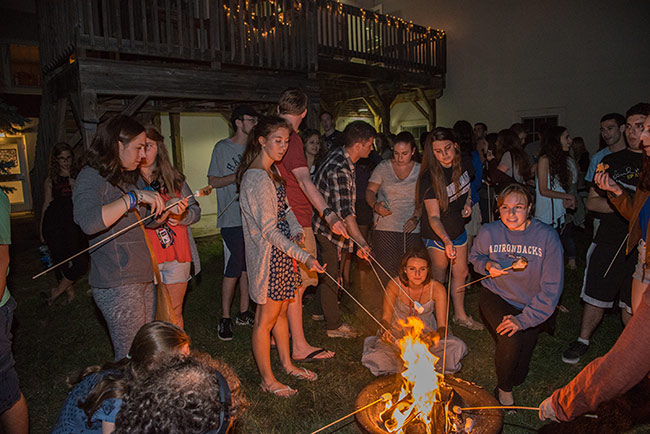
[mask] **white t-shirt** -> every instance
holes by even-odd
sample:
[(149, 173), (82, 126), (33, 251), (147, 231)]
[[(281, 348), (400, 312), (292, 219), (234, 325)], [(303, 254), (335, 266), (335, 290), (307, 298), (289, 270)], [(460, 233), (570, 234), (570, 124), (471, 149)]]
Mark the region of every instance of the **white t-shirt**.
[[(376, 223), (375, 229), (384, 231), (403, 232), (403, 226), (409, 218), (413, 216), (415, 205), (415, 194), (418, 176), (420, 169), (420, 164), (415, 162), (410, 174), (404, 179), (400, 180), (395, 173), (393, 169), (391, 160), (384, 160), (378, 164), (368, 181), (379, 185), (377, 196), (378, 202), (386, 201), (392, 214), (386, 217), (382, 217), (375, 213), (374, 215)], [(420, 232), (419, 223), (414, 233)]]
[(510, 151), (508, 151), (503, 154), (500, 163), (499, 161), (499, 166), (504, 166), (508, 168), (508, 169), (505, 173), (513, 178), (516, 182), (522, 183), (525, 181), (521, 175), (520, 176), (519, 170), (515, 170), (514, 164), (512, 160), (512, 155)]
[[(208, 172), (208, 176), (223, 177), (235, 173), (238, 167), (244, 152), (245, 146), (233, 142), (229, 137), (218, 142), (214, 147)], [(216, 189), (218, 213), (222, 215), (218, 218), (216, 226), (220, 228), (242, 226), (239, 198), (232, 200), (237, 194), (237, 184), (233, 183), (226, 186), (222, 187)]]

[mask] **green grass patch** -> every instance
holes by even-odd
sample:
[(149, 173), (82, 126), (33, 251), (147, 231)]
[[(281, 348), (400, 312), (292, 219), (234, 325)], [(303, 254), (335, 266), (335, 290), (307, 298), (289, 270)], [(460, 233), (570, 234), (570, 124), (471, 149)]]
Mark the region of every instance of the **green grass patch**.
[[(200, 276), (192, 280), (187, 294), (184, 314), (186, 329), (193, 341), (193, 348), (226, 360), (240, 376), (251, 405), (243, 420), (242, 431), (253, 433), (308, 433), (354, 410), (354, 400), (361, 389), (374, 378), (360, 363), (363, 339), (344, 340), (327, 338), (322, 324), (310, 320), (311, 306), (306, 306), (305, 332), (311, 344), (337, 351), (333, 360), (303, 365), (318, 373), (320, 378), (313, 383), (299, 381), (284, 374), (281, 370), (277, 354), (272, 354), (272, 363), (279, 380), (299, 389), (299, 395), (290, 399), (277, 398), (259, 389), (260, 380), (251, 350), (251, 328), (234, 326), (234, 341), (224, 343), (218, 339), (216, 327), (220, 312), (220, 292), (223, 264), (223, 251), (219, 235), (198, 240), (203, 270)], [(10, 277), (10, 288), (18, 302), (15, 320), (14, 353), (23, 391), (28, 401), (33, 433), (47, 432), (55, 421), (70, 384), (85, 367), (112, 359), (110, 340), (102, 319), (89, 293), (87, 281), (78, 282), (75, 287), (77, 297), (70, 305), (48, 308), (40, 294), (54, 284), (54, 276), (47, 276), (32, 281), (31, 276), (39, 272), (37, 240), (20, 241), (12, 247), (12, 273)], [(514, 390), (517, 404), (536, 406), (556, 388), (565, 384), (591, 360), (606, 353), (620, 334), (622, 328), (618, 314), (607, 315), (593, 338), (593, 345), (580, 363), (574, 366), (561, 363), (561, 352), (577, 337), (582, 310), (579, 299), (587, 240), (583, 235), (579, 240), (579, 270), (567, 272), (564, 294), (560, 302), (570, 310), (568, 314), (559, 313), (555, 336), (541, 335), (532, 360), (531, 369), (526, 382)], [(493, 357), (494, 345), (488, 331), (475, 332), (454, 326), (453, 332), (468, 344), (469, 353), (463, 361), (463, 369), (457, 376), (476, 383), (490, 391), (496, 386)], [(522, 411), (505, 417), (504, 432), (528, 432), (538, 430), (542, 425), (535, 412)], [(376, 332), (377, 325), (348, 298), (344, 297), (342, 307), (346, 321), (361, 329), (368, 335)], [(466, 306), (473, 317), (478, 318), (478, 289), (471, 287), (467, 294)], [(358, 432), (351, 418), (339, 426), (339, 432)], [(358, 297), (362, 292), (354, 278), (351, 290)]]

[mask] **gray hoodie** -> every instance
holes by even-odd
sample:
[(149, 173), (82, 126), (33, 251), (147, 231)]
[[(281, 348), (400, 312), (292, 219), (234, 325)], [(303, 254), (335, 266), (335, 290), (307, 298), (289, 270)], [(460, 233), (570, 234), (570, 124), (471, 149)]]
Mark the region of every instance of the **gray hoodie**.
[(555, 310), (563, 289), (564, 267), (564, 253), (557, 231), (551, 227), (534, 218), (524, 231), (510, 231), (500, 220), (495, 222), (483, 225), (475, 239), (469, 258), (476, 271), (483, 274), (488, 274), (485, 268), (488, 261), (498, 262), (502, 268), (510, 267), (518, 256), (524, 256), (528, 261), (528, 267), (522, 271), (508, 270), (509, 274), (495, 278), (489, 278), (482, 281), (483, 286), (523, 312), (516, 316), (523, 329), (536, 326), (547, 320)]

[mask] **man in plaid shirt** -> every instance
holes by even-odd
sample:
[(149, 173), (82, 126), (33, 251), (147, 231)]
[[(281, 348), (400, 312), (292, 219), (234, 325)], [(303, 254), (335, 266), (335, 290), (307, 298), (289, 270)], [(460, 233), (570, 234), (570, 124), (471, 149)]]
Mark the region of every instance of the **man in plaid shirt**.
[[(327, 270), (334, 277), (339, 276), (339, 268), (348, 252), (353, 252), (354, 241), (333, 233), (324, 219), (331, 213), (336, 213), (343, 219), (348, 233), (362, 247), (356, 252), (360, 258), (367, 259), (370, 251), (367, 243), (360, 231), (356, 221), (355, 204), (355, 163), (361, 158), (367, 158), (371, 150), (376, 133), (373, 127), (362, 121), (355, 121), (347, 125), (343, 133), (344, 146), (333, 149), (315, 175), (315, 184), (327, 203), (327, 207), (321, 216), (314, 214), (312, 222), (313, 228), (321, 247), (322, 262), (328, 265)], [(357, 331), (342, 322), (338, 302), (338, 286), (330, 280), (323, 279), (319, 285), (320, 296), (328, 337), (354, 338), (358, 335)]]

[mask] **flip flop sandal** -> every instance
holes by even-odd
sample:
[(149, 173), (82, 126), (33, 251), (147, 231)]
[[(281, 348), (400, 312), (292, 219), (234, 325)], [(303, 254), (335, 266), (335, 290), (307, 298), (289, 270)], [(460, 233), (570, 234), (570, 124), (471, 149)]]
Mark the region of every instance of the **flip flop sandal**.
[(299, 369), (286, 373), (301, 380), (311, 381), (315, 381), (318, 379), (318, 375), (315, 372), (307, 370), (306, 368), (297, 368)]
[(277, 389), (273, 390), (267, 388), (260, 384), (261, 389), (265, 392), (271, 393), (279, 397), (286, 398), (292, 397), (298, 393), (299, 392), (295, 389), (294, 389), (289, 386), (281, 387)]
[[(334, 357), (335, 353), (326, 349), (322, 348), (321, 348), (312, 352), (305, 357), (300, 359), (293, 358), (294, 361), (301, 362), (309, 362), (326, 360), (330, 359)], [(324, 354), (322, 353), (331, 353), (331, 356), (327, 357), (316, 357), (320, 354)]]

